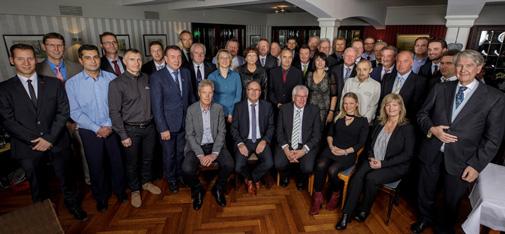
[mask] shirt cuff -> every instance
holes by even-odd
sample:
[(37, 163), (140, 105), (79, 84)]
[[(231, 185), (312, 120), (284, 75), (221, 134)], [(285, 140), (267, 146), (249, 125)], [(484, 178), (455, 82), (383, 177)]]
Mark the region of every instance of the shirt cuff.
[(283, 145), (280, 147), (284, 150), (287, 146), (288, 147), (290, 146), (287, 144)]
[(212, 154), (214, 154), (217, 158), (219, 154), (219, 153), (220, 152), (212, 152)]
[(202, 154), (200, 155), (195, 156), (198, 158), (201, 158), (205, 156)]
[(244, 145), (244, 143), (243, 142), (239, 142), (237, 145), (238, 148), (240, 145)]
[(310, 150), (310, 149), (307, 145), (302, 146), (305, 148), (307, 154)]

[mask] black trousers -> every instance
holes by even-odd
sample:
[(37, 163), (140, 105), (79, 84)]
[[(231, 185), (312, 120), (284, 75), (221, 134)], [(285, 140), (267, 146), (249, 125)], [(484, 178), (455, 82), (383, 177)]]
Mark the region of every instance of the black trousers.
[(170, 133), (170, 140), (167, 141), (161, 140), (162, 149), (163, 153), (163, 170), (164, 176), (168, 182), (176, 182), (177, 178), (182, 176), (183, 172), (182, 171), (182, 165), (184, 158), (185, 137), (185, 133), (186, 132), (182, 131), (177, 133), (173, 132)]
[[(441, 229), (453, 230), (456, 223), (458, 206), (465, 193), (471, 184), (461, 179), (459, 175), (451, 175), (446, 172), (444, 164), (444, 153), (439, 152), (435, 159), (435, 161), (429, 164), (422, 162), (418, 186), (418, 202), (419, 216), (417, 220), (432, 223), (436, 223)], [(435, 205), (437, 190), (437, 185), (440, 177), (443, 177), (444, 197), (443, 213), (436, 221), (435, 214)]]
[[(106, 138), (101, 138), (97, 137), (95, 132), (85, 129), (78, 129), (82, 140), (86, 158), (88, 163), (90, 174), (91, 184), (91, 188), (93, 195), (97, 201), (106, 202), (110, 194), (109, 180), (106, 176), (105, 171), (110, 171), (112, 186), (112, 190), (117, 196), (122, 196), (124, 192), (124, 176), (123, 161), (121, 155), (119, 146), (120, 142), (119, 138), (114, 132)], [(106, 164), (111, 168), (105, 168)]]
[(352, 166), (355, 162), (355, 154), (350, 154), (343, 156), (337, 156), (333, 155), (330, 149), (327, 146), (322, 152), (316, 164), (314, 172), (314, 192), (321, 192), (323, 188), (325, 181), (326, 175), (328, 175), (328, 179), (332, 185), (330, 187), (334, 189), (338, 187), (339, 180), (338, 179), (338, 173)]
[[(271, 150), (267, 143), (264, 150), (261, 154), (257, 155), (258, 159), (258, 163), (255, 168), (252, 172), (248, 166), (248, 157), (243, 156), (237, 148), (235, 155), (235, 172), (239, 173), (245, 178), (254, 182), (258, 182), (265, 173), (273, 167), (273, 160)], [(255, 152), (257, 146), (260, 141), (256, 141), (255, 143), (248, 139), (244, 143), (247, 148), (249, 152), (249, 156)]]
[(129, 188), (133, 191), (138, 191), (141, 189), (141, 185), (151, 181), (152, 177), (152, 164), (154, 153), (154, 149), (156, 137), (156, 132), (154, 128), (154, 124), (151, 124), (144, 128), (126, 125), (125, 128), (132, 142), (132, 146), (124, 148), (126, 157), (126, 169)]
[(382, 184), (394, 182), (402, 178), (405, 174), (404, 170), (398, 170), (396, 166), (377, 169), (372, 169), (369, 165), (368, 161), (365, 160), (360, 162), (356, 171), (352, 176), (350, 180), (345, 203), (343, 213), (350, 214), (354, 212), (357, 206), (361, 194), (363, 191), (363, 197), (361, 205), (358, 210), (358, 212), (365, 211), (368, 215), (375, 199), (376, 194), (379, 188)]
[[(184, 178), (186, 184), (191, 187), (192, 191), (198, 190), (202, 189), (200, 182), (198, 178), (198, 171), (200, 164), (199, 160), (194, 152), (190, 150), (186, 154), (182, 165), (182, 169)], [(222, 190), (226, 190), (226, 185), (228, 177), (233, 170), (234, 163), (232, 157), (224, 145), (215, 161), (218, 163), (219, 169), (218, 177), (215, 186), (218, 189)], [(213, 144), (207, 144), (202, 146), (202, 151), (203, 149), (205, 155), (211, 154)]]
[[(305, 155), (298, 160), (300, 165), (300, 170), (302, 174), (306, 176), (307, 175), (311, 174), (313, 172), (316, 156), (318, 151), (317, 147), (316, 147), (312, 149)], [(287, 176), (288, 175), (287, 170), (288, 166), (290, 163), (282, 148), (280, 146), (276, 146), (275, 149), (275, 156), (274, 163), (276, 168), (283, 176)], [(287, 146), (290, 147), (291, 150), (291, 146)]]
[(48, 183), (48, 177), (45, 165), (49, 163), (52, 165), (54, 172), (58, 179), (60, 184), (60, 187), (63, 193), (64, 201), (65, 205), (70, 208), (80, 206), (79, 201), (79, 196), (78, 187), (75, 178), (75, 176), (71, 169), (70, 156), (69, 150), (65, 150), (62, 152), (55, 153), (49, 152), (45, 153), (44, 156), (40, 157), (29, 158), (18, 160), (25, 172), (30, 185), (31, 193), (33, 202), (39, 202), (49, 198)]

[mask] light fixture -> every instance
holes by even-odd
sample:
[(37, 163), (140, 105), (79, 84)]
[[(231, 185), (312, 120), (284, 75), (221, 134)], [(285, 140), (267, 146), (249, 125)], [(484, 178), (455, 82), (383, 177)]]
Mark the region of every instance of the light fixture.
[(287, 5), (276, 5), (271, 8), (275, 10), (273, 11), (277, 14), (282, 14), (287, 12), (287, 8), (290, 6)]

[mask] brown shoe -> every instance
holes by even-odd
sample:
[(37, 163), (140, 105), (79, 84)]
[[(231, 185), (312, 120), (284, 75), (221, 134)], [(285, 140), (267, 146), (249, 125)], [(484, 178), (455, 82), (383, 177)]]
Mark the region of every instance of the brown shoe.
[(161, 194), (161, 192), (160, 188), (150, 182), (148, 182), (142, 185), (143, 190), (147, 190), (148, 191), (152, 194), (157, 195)]
[(313, 196), (312, 197), (312, 205), (310, 209), (310, 215), (315, 215), (319, 214), (319, 212), (323, 202), (323, 197), (322, 192), (314, 192)]
[(338, 202), (339, 196), (340, 198), (340, 193), (338, 192), (333, 192), (331, 197), (327, 204), (326, 205), (326, 209), (331, 211), (336, 209)]
[(251, 180), (246, 180), (246, 184), (248, 193), (252, 195), (255, 195), (256, 193), (255, 189), (254, 184)]
[(136, 191), (131, 193), (131, 205), (136, 208), (137, 208), (141, 207), (142, 203), (140, 193), (140, 191)]

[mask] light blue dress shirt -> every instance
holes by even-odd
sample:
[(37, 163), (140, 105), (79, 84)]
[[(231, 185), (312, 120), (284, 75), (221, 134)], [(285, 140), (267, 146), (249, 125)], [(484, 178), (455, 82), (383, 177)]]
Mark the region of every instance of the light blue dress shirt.
[[(62, 60), (60, 64), (60, 73), (62, 74), (64, 82), (65, 81), (67, 80), (67, 73), (65, 64), (63, 60)], [(54, 74), (56, 78), (56, 65), (51, 62), (47, 59), (47, 62), (50, 67), (51, 70)]]
[(228, 72), (227, 78), (223, 78), (220, 73), (219, 69), (209, 75), (208, 79), (214, 82), (215, 87), (213, 100), (217, 103), (223, 106), (225, 116), (232, 115), (234, 110), (234, 105), (240, 101), (242, 96), (242, 85), (240, 76), (237, 72), (230, 70)]

